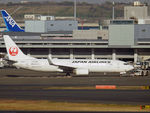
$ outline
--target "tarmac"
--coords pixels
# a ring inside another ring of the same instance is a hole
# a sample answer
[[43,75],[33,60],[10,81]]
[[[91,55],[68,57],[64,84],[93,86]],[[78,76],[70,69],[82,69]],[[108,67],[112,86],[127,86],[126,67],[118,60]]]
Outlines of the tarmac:
[[[93,74],[86,76],[79,76],[67,77],[63,75],[65,74],[55,73],[45,73],[29,71],[28,70],[16,69],[10,68],[12,69],[0,69],[0,99],[21,100],[43,100],[63,102],[90,103],[114,104],[121,105],[148,105],[150,102],[150,92],[149,88],[145,90],[141,89],[127,89],[129,88],[121,89],[111,89],[107,90],[103,89],[100,90],[95,88],[96,85],[115,85],[120,87],[124,86],[129,87],[127,86],[132,86],[138,87],[145,86],[149,87],[150,85],[150,76],[144,77],[133,77],[129,76],[125,77],[121,77],[117,74],[113,73],[114,74],[100,74],[102,73]],[[86,88],[86,87],[90,87],[91,88]]]
[[101,73],[93,74],[86,76],[77,76],[73,75],[73,77],[66,77],[65,74],[59,73],[46,73],[30,71],[27,70],[10,68],[11,69],[0,69],[0,85],[40,85],[59,86],[87,86],[104,85],[108,85],[127,86],[150,86],[150,76],[140,77],[133,77],[129,76],[125,77],[121,77],[117,74],[110,74],[106,75]]
[[135,105],[148,105],[150,102],[150,90],[106,90],[88,89],[50,89],[46,88],[49,86],[36,86],[28,85],[30,86],[21,85],[23,86],[18,85],[14,86],[2,86],[1,84],[0,89],[0,99],[4,99],[21,100],[44,100],[60,102],[65,102],[88,103],[95,103],[110,104]]

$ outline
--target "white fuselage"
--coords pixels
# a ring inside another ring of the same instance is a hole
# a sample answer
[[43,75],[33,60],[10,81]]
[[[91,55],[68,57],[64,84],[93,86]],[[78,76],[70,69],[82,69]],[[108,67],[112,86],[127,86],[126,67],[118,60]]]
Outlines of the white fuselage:
[[116,60],[93,60],[87,59],[89,60],[79,59],[52,59],[52,61],[53,65],[50,65],[47,59],[31,59],[27,60],[28,59],[24,60],[18,60],[17,63],[14,63],[14,66],[26,69],[37,71],[54,72],[63,72],[63,71],[59,66],[69,67],[75,69],[85,69],[89,71],[90,72],[125,72],[129,71],[133,69],[133,66],[129,65],[122,61]]
[[129,71],[133,69],[133,66],[130,65],[125,62],[117,60],[98,60],[94,59],[96,60],[86,59],[71,59],[73,60],[67,59],[54,59],[52,60],[55,65],[62,65],[68,67],[73,67],[77,69],[88,69],[90,73],[91,72],[124,72]]
[[27,69],[35,71],[51,72],[63,72],[63,70],[59,69],[58,66],[49,65],[49,63],[47,59],[30,59],[26,60],[18,60],[16,64],[15,62],[13,65],[20,68]]

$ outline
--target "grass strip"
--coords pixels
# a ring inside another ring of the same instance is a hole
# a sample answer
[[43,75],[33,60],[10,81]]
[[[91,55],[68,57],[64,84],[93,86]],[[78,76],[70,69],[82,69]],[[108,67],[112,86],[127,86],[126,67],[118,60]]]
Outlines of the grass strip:
[[150,109],[140,109],[140,106],[132,105],[123,105],[109,104],[91,103],[81,103],[63,102],[48,101],[44,100],[15,100],[1,99],[0,102],[0,110],[11,110],[19,111],[17,110],[26,111],[129,111],[134,112],[138,111],[150,112]]

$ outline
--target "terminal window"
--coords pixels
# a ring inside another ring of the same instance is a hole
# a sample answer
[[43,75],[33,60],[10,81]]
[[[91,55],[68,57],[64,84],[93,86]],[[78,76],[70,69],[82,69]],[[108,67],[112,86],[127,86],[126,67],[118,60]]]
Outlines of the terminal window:
[[110,21],[110,24],[134,24],[134,21],[132,20],[114,20]]

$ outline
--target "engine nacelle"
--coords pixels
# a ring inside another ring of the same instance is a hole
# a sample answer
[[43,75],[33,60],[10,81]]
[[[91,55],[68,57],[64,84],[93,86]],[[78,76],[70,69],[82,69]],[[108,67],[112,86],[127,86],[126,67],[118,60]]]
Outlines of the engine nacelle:
[[87,69],[75,69],[74,72],[76,75],[88,75],[89,74],[89,70]]

